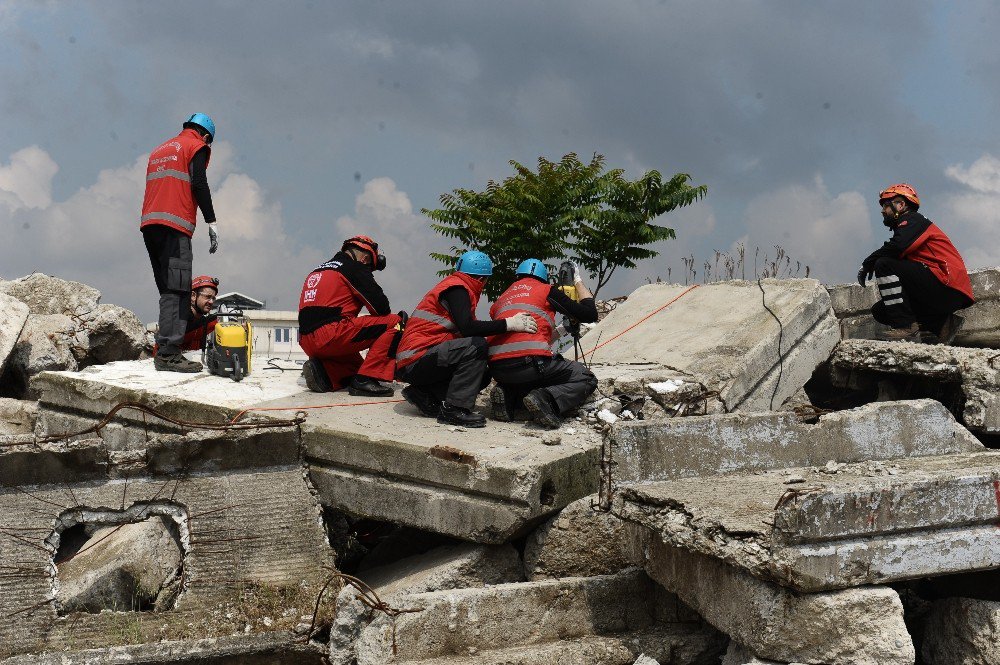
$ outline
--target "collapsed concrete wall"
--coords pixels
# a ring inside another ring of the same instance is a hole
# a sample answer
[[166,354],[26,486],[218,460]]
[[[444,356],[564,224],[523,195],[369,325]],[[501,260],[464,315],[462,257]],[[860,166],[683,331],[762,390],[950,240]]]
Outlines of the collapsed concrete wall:
[[[687,386],[697,386],[694,392],[707,397],[707,412],[739,411],[766,411],[779,406],[803,386],[820,363],[824,362],[841,336],[826,290],[815,280],[764,280],[760,283],[736,281],[713,283],[696,287],[656,284],[640,287],[586,335],[585,351],[596,372],[615,391],[650,396],[669,407],[674,396],[689,400]],[[671,382],[672,390],[655,386]]]

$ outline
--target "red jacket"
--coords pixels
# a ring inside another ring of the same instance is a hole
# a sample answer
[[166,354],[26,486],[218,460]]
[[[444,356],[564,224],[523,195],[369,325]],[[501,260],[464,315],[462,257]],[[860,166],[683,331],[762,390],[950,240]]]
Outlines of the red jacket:
[[421,357],[431,348],[445,341],[460,337],[458,330],[448,311],[441,305],[440,296],[445,290],[458,286],[464,288],[469,296],[473,316],[485,283],[464,273],[454,272],[440,282],[426,294],[410,315],[396,353],[397,367],[403,367],[417,361]]
[[489,338],[489,361],[526,356],[553,356],[550,344],[556,324],[554,309],[548,300],[552,286],[533,277],[524,277],[511,285],[497,300],[490,309],[490,315],[493,320],[509,318],[524,311],[534,318],[538,326],[537,333],[515,332],[507,332]]
[[348,254],[341,250],[330,260],[315,268],[305,279],[300,295],[298,320],[301,335],[309,334],[328,324],[357,317],[363,307],[376,317],[390,313],[389,301],[375,280],[371,268],[355,260]]
[[208,145],[196,130],[186,128],[179,135],[157,147],[151,152],[147,166],[145,194],[143,204],[140,228],[155,224],[161,224],[177,230],[191,237],[195,231],[197,206],[192,190],[190,165],[195,153]]
[[971,305],[974,300],[971,282],[964,262],[958,251],[945,233],[931,222],[902,253],[900,257],[926,265],[941,283],[959,291],[968,297]]

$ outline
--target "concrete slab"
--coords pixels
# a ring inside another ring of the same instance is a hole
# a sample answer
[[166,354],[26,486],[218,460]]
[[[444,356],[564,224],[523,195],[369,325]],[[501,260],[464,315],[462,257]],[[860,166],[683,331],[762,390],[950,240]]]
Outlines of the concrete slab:
[[[970,272],[970,278],[977,303],[961,312],[965,322],[953,345],[979,347],[1000,348],[1000,268],[993,267]],[[873,283],[864,288],[855,283],[828,287],[834,311],[840,324],[843,339],[877,339],[887,327],[875,321],[870,314],[870,307],[880,299],[876,287]]]
[[915,657],[914,647],[903,620],[903,608],[897,593],[888,587],[864,587],[824,593],[801,594],[757,578],[715,558],[679,549],[653,536],[647,554],[646,569],[651,578],[676,594],[714,626],[765,659],[787,663],[797,661],[835,665],[912,665]]
[[[762,280],[763,296],[756,282],[731,281],[702,285],[694,288],[656,283],[639,288],[585,336],[584,348],[594,366],[618,366],[613,385],[630,387],[672,380],[701,385],[701,390],[719,394],[709,400],[708,411],[763,411],[778,407],[804,385],[817,365],[825,361],[840,336],[827,291],[815,280]],[[774,312],[781,324],[765,309],[763,302]]]
[[0,336],[0,375],[2,375],[9,357],[23,330],[29,314],[29,307],[12,296],[0,293]]
[[1000,432],[1000,358],[995,350],[868,340],[843,340],[830,357],[831,379],[834,386],[851,388],[871,386],[884,379],[901,379],[897,392],[905,393],[911,380],[922,380],[940,386],[941,391],[948,394],[951,402],[961,403],[960,419],[970,430],[982,432]]
[[[192,648],[198,640],[245,634],[251,644],[255,635],[270,634],[260,652],[294,651],[301,622],[311,622],[317,596],[333,564],[332,552],[326,542],[318,503],[305,481],[301,465],[211,475],[194,473],[161,477],[145,475],[0,488],[0,513],[5,516],[0,534],[0,614],[8,619],[0,624],[0,658],[59,651],[60,662],[119,662],[87,650],[120,647],[135,662],[167,662],[180,659],[179,648],[168,659],[163,648],[142,649],[128,645],[149,645],[163,641],[183,643]],[[110,525],[140,522],[151,516],[162,516],[175,523],[183,550],[182,589],[171,610],[147,612],[74,613],[59,617],[54,603],[60,579],[52,558],[59,550],[63,533],[79,524]],[[318,623],[330,622],[332,600],[321,603]],[[31,656],[27,662],[46,662],[44,656]]]
[[612,466],[605,469],[604,485],[611,481],[613,486],[697,476],[825,464],[829,460],[852,462],[982,451],[984,446],[938,402],[932,399],[894,402],[883,402],[821,416],[815,424],[806,423],[794,413],[735,414],[687,417],[655,422],[636,421],[615,423],[611,428]]
[[[354,515],[399,523],[476,542],[502,543],[529,529],[548,514],[597,490],[600,433],[584,428],[558,446],[545,446],[535,425],[491,422],[486,429],[468,431],[424,418],[400,398],[377,400],[351,397],[345,393],[317,394],[307,391],[296,367],[283,372],[258,369],[240,384],[205,373],[190,375],[156,372],[149,361],[104,364],[77,373],[51,372],[40,374],[33,383],[41,393],[39,423],[46,432],[62,432],[91,426],[119,402],[138,402],[182,420],[222,423],[249,408],[281,409],[250,412],[246,418],[291,418],[299,409],[308,415],[302,430],[302,453],[324,504]],[[120,419],[101,432],[111,451],[147,450],[147,434],[179,434],[183,429],[133,411],[122,411]]]
[[954,597],[935,601],[926,616],[924,626],[924,641],[921,649],[922,655],[927,663],[960,663],[970,665],[990,665],[1000,661],[1000,602]]
[[797,590],[811,592],[1000,567],[1000,556],[995,545],[1000,481],[1000,454],[993,451],[842,465],[831,461],[826,467],[683,479],[624,487],[615,499],[614,512],[623,518],[654,530],[665,543],[727,562],[748,573]]

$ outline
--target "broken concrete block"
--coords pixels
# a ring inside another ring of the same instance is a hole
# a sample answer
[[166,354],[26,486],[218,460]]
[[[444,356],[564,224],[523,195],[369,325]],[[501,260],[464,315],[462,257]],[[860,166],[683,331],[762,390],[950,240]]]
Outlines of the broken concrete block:
[[997,522],[996,478],[1000,476],[1000,453],[990,452],[902,459],[890,463],[872,462],[749,474],[681,479],[624,487],[615,499],[615,514],[653,530],[669,544],[725,561],[755,576],[802,591],[818,591],[999,567],[1000,557],[993,543]]
[[[638,387],[674,380],[698,385],[707,402],[707,412],[764,411],[778,407],[808,381],[814,369],[827,358],[841,336],[826,290],[815,280],[765,280],[760,282],[729,281],[690,287],[654,283],[637,289],[588,334],[585,350],[600,378],[611,378],[615,389],[632,395]],[[765,308],[764,301],[778,320]]]
[[18,279],[0,283],[0,292],[16,298],[27,305],[32,315],[48,315],[59,314],[71,317],[84,315],[96,309],[102,294],[96,289],[84,284],[38,273],[33,273]]
[[363,629],[357,645],[357,665],[475,655],[490,662],[486,651],[536,646],[591,636],[619,635],[650,628],[653,624],[652,605],[656,588],[641,571],[631,570],[616,575],[499,585],[481,589],[462,589],[405,596],[405,608],[422,610],[400,614],[392,620],[381,614]]
[[831,378],[834,386],[852,388],[870,386],[880,381],[892,379],[903,382],[903,391],[914,380],[921,380],[938,385],[948,402],[964,403],[960,418],[964,425],[973,431],[1000,432],[1000,366],[995,351],[988,349],[959,348],[948,346],[852,339],[841,341],[830,358]]
[[903,620],[903,609],[898,594],[888,587],[862,587],[826,593],[801,594],[755,577],[714,558],[673,547],[653,536],[650,543],[646,570],[652,578],[677,595],[713,625],[763,658],[784,662],[828,663],[834,665],[912,665],[915,657],[914,647]]
[[143,324],[133,312],[119,306],[110,304],[101,304],[83,319],[87,337],[86,357],[80,361],[80,367],[125,360],[136,360],[147,348],[146,330]]
[[155,516],[140,522],[98,528],[64,560],[57,563],[59,585],[55,600],[60,614],[79,612],[97,613],[103,610],[122,611],[143,611],[158,606],[168,609],[180,588],[180,573],[184,556],[175,525],[165,516]]
[[57,370],[75,370],[79,367],[75,350],[82,352],[84,341],[78,337],[78,329],[70,318],[62,314],[30,315],[10,356],[5,376],[12,390],[18,395],[38,397],[30,388],[31,378],[44,371]]
[[776,661],[760,659],[749,650],[736,642],[731,640],[728,649],[722,661],[721,665],[804,665],[801,663],[780,663]]
[[3,375],[10,355],[14,348],[17,341],[21,335],[29,314],[28,307],[13,297],[0,294],[0,337],[0,376]]
[[[958,312],[966,319],[953,345],[1000,348],[1000,268],[986,268],[969,272],[976,303],[970,307]],[[887,327],[871,318],[870,309],[879,299],[877,288],[873,283],[865,287],[855,284],[848,284],[828,287],[834,311],[840,323],[843,339],[877,339]]]
[[37,402],[33,401],[0,397],[0,435],[27,434],[34,432],[38,409]]
[[652,658],[649,657],[644,654],[640,654],[640,656],[634,661],[633,665],[660,665],[660,663]]
[[98,438],[52,443],[39,443],[34,434],[0,435],[0,487],[11,487],[73,483],[107,477],[109,463],[109,451],[104,442]]
[[655,422],[640,421],[615,424],[611,431],[612,458],[611,479],[617,485],[685,477],[825,464],[829,460],[850,462],[980,451],[984,449],[981,443],[938,402],[931,399],[871,404],[854,409],[825,414],[814,424],[807,423],[794,413],[736,414],[685,417]]
[[575,501],[528,536],[524,550],[524,567],[527,578],[532,580],[567,577],[584,577],[612,574],[628,568],[642,565],[642,558],[636,556],[628,535],[629,524],[608,512],[595,511],[591,504],[597,497],[591,496]]
[[924,629],[924,640],[921,651],[926,662],[933,664],[991,665],[1000,662],[1000,602],[954,597],[935,601],[925,620]]

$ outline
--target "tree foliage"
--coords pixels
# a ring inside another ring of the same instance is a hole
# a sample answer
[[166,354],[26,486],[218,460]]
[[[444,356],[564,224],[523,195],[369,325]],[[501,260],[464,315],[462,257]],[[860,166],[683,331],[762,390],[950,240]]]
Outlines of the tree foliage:
[[422,210],[432,221],[432,229],[454,242],[447,253],[431,253],[432,257],[449,266],[439,274],[446,274],[462,252],[473,248],[487,253],[497,265],[485,293],[494,300],[513,279],[516,265],[525,258],[541,258],[553,272],[560,260],[573,259],[596,280],[595,295],[619,267],[634,268],[637,261],[658,255],[646,246],[657,241],[676,237],[673,229],[649,223],[668,211],[693,203],[707,194],[706,186],[691,186],[689,174],[678,173],[664,183],[661,174],[653,169],[634,181],[627,180],[622,169],[605,170],[605,157],[596,153],[587,164],[570,152],[557,163],[539,157],[537,172],[515,161],[510,162],[516,173],[501,182],[489,181],[484,192],[458,188],[440,197],[441,209]]

